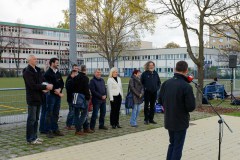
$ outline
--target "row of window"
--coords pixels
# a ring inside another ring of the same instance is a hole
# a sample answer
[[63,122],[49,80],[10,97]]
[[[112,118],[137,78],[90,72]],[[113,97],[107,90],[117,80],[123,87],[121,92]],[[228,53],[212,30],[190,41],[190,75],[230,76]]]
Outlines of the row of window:
[[[144,60],[161,59],[187,59],[190,57],[186,54],[164,54],[162,55],[151,55],[135,56],[123,56],[118,58],[118,60],[122,61],[139,60]],[[95,58],[85,58],[86,62],[101,62],[106,61],[106,59],[102,57],[97,57]]]
[[[20,29],[21,31],[22,32],[26,34],[33,34],[44,35],[54,37],[65,38],[69,38],[69,33],[65,32],[61,32],[60,30],[61,30],[60,28],[58,32],[56,28],[56,31],[45,30],[41,29],[24,28],[23,28],[20,23],[19,26],[15,27],[12,26],[0,25],[0,30],[4,32],[19,32]],[[90,39],[87,35],[81,34],[77,34],[77,39]]]
[[[55,50],[39,49],[20,49],[20,53],[29,54],[40,54],[51,55],[55,55],[68,56],[69,55],[69,51],[67,50]],[[11,54],[18,53],[18,49],[16,48],[7,48],[9,49],[5,49],[4,52],[5,53],[9,53]],[[78,51],[77,50],[77,55],[78,57],[82,57],[82,52]]]

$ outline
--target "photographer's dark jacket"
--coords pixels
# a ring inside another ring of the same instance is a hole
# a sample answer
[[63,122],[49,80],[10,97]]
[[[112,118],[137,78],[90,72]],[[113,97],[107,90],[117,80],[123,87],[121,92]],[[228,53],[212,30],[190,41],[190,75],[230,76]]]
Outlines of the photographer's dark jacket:
[[44,77],[47,83],[48,82],[49,84],[53,84],[53,89],[49,92],[52,94],[54,94],[54,90],[57,89],[61,88],[61,92],[62,94],[62,90],[64,87],[64,82],[62,78],[61,73],[58,71],[55,73],[51,67],[46,71],[46,74],[45,72]]
[[44,79],[41,72],[41,69],[37,67],[33,68],[32,66],[28,65],[23,71],[23,76],[25,84],[26,90],[26,100],[28,105],[31,106],[38,106],[42,105],[43,99],[43,94],[42,90],[44,90],[46,89],[46,85],[42,85],[43,79]]
[[188,82],[187,78],[183,75],[176,73],[175,73],[173,78],[170,79],[164,82],[161,87],[160,94],[159,103],[165,108],[164,117],[165,128],[172,131],[178,131],[186,129],[189,127],[189,123],[190,117],[189,112],[192,112],[195,108],[195,98],[194,96],[192,87]]
[[153,71],[145,71],[142,73],[141,80],[142,84],[144,88],[144,91],[150,92],[152,93],[157,92],[160,88],[161,83],[158,73],[155,71],[151,72]]

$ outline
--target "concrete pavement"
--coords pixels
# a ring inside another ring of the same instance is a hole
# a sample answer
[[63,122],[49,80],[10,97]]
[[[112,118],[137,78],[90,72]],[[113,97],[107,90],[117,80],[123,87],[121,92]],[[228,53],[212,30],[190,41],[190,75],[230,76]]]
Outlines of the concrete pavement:
[[[16,158],[13,160],[83,160],[112,160],[110,159],[119,160],[165,160],[168,146],[168,134],[164,127],[147,131],[140,132],[103,140],[70,147],[65,148],[31,155],[23,157]],[[212,117],[190,122],[192,124],[188,130],[184,148],[182,160],[216,160],[218,156],[218,134],[219,132],[218,117]],[[225,120],[232,129],[234,133],[230,133],[225,125],[224,126],[221,160],[240,160],[240,117],[224,116]],[[117,132],[120,129],[116,129]]]

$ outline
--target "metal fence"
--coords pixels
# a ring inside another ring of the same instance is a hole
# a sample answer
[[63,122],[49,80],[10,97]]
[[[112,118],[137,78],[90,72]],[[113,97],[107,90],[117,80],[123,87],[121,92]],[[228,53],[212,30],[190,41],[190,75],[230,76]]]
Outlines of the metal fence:
[[[25,88],[4,88],[0,89],[0,124],[17,122],[24,121],[26,120],[27,110],[26,97],[26,93]],[[63,92],[65,95],[62,99],[61,102],[61,111],[62,115],[66,115],[67,114],[68,106],[66,98],[66,90],[64,88]],[[225,90],[230,93],[231,87],[231,83],[230,79],[222,79],[218,81],[225,86]],[[240,94],[240,80],[236,79],[235,81],[234,79],[234,93],[238,95]],[[125,96],[127,93],[128,84],[127,83],[123,83],[123,90]],[[213,81],[211,80],[205,80],[204,83],[205,85]],[[195,94],[196,90],[195,87],[193,86],[194,92]],[[162,82],[166,80],[167,79],[162,79],[161,78]],[[109,104],[109,102],[106,103]]]

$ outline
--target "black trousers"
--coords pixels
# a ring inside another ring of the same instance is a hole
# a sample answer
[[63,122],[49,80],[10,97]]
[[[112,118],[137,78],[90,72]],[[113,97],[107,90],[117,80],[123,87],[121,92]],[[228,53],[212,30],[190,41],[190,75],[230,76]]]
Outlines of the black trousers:
[[[144,117],[145,115],[144,121],[151,121],[149,122],[153,121],[154,117],[154,111],[155,111],[154,109],[157,96],[157,92],[153,92],[145,91],[144,94]],[[150,107],[149,105],[150,103]]]
[[110,118],[110,124],[113,126],[119,125],[119,114],[121,106],[122,98],[120,94],[117,96],[113,96],[113,99],[115,100],[111,101],[110,102],[111,107]]

